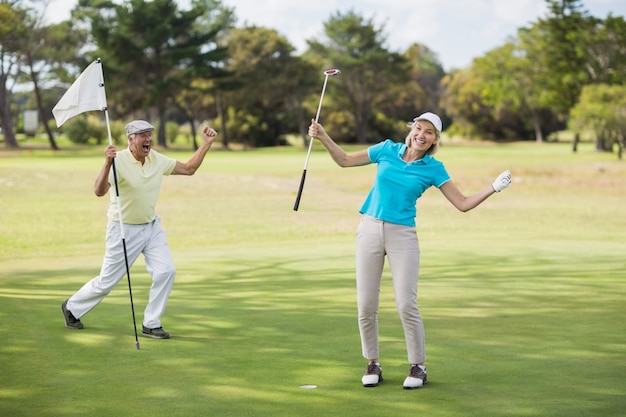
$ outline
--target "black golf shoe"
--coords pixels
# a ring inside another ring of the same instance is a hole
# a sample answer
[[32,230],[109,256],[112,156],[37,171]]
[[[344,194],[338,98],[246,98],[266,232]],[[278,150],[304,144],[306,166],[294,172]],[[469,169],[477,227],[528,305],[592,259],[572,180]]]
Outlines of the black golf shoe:
[[68,300],[66,300],[62,303],[61,308],[62,312],[65,321],[66,327],[73,329],[83,329],[83,325],[82,323],[79,319],[75,318],[73,314],[67,308],[67,304]]
[[151,337],[157,339],[168,339],[170,336],[168,332],[164,331],[165,330],[161,327],[151,329],[144,326],[142,326],[142,333],[144,336]]

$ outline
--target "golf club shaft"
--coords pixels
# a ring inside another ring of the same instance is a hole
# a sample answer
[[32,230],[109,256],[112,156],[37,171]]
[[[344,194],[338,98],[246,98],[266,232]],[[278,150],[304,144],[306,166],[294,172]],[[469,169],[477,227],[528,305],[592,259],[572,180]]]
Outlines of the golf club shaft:
[[[295,203],[293,208],[294,212],[298,210],[304,185],[309,161],[313,143],[315,139],[311,136],[306,157],[303,171],[298,192]],[[316,122],[318,122],[322,104],[323,99],[326,87],[328,78],[328,74],[326,74],[325,77],[318,107],[315,119]]]
[[112,169],[114,178],[116,197],[118,210],[118,214],[120,219],[120,231],[123,248],[124,258],[126,268],[126,272],[128,284],[132,316],[133,322],[134,332],[136,343],[136,349],[139,350],[140,346],[138,339],[137,327],[136,322],[134,304],[133,299],[131,282],[130,275],[130,269],[129,264],[126,244],[123,225],[118,183],[116,166],[115,163],[115,157],[112,162]]
[[[138,335],[136,321],[131,282],[130,275],[130,270],[126,245],[121,205],[120,200],[119,189],[116,166],[115,163],[115,158],[112,159],[112,172],[113,172],[116,197],[118,212],[120,227],[120,231],[123,248],[129,292],[132,316],[136,345],[136,349],[140,350],[140,344],[138,339]],[[111,145],[113,144],[108,113],[108,109],[105,107],[105,116],[108,133],[109,143]]]
[[135,317],[135,312],[133,298],[130,278],[129,269],[127,250],[125,239],[122,240],[123,245],[125,261],[128,280],[129,294],[130,295],[131,309],[132,313],[134,330],[136,345],[136,349],[139,350],[140,348],[140,344],[138,340],[138,335],[136,322]]

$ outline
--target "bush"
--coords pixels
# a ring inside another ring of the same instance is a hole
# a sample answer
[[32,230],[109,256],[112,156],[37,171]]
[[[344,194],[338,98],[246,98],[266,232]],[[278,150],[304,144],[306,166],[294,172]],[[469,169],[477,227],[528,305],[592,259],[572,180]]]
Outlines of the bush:
[[180,131],[180,126],[175,122],[167,122],[166,125],[166,137],[169,139],[170,143],[174,144],[175,143]]
[[105,124],[91,115],[79,115],[67,122],[61,127],[62,133],[68,136],[70,141],[75,144],[85,144],[94,143],[98,144],[102,142],[102,138],[105,138],[107,134]]
[[[67,136],[72,143],[77,144],[108,144],[108,133],[105,120],[101,113],[94,113],[90,114],[85,114],[74,117],[60,128],[61,132]],[[125,123],[118,121],[110,122],[111,136],[114,144],[126,144]]]

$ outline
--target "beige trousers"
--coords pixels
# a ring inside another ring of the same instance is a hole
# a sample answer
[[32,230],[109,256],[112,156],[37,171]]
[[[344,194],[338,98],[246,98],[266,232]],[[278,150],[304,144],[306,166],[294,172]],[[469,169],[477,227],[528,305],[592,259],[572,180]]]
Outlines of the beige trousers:
[[424,329],[417,303],[417,289],[420,255],[419,245],[415,227],[404,226],[386,222],[364,215],[357,229],[356,250],[356,268],[358,319],[363,355],[366,359],[379,358],[378,328],[378,314],[380,287],[385,256],[387,256],[391,271],[397,309],[403,326],[409,362],[413,364],[425,362],[425,342]]

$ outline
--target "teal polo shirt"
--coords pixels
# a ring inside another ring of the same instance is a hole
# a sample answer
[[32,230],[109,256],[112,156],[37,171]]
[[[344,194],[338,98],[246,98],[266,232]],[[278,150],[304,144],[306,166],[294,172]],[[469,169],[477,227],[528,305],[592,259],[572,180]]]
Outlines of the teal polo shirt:
[[377,173],[371,189],[359,212],[383,221],[408,226],[415,226],[416,206],[417,200],[426,190],[432,186],[440,187],[451,179],[443,163],[426,154],[422,159],[411,162],[405,162],[402,158],[407,146],[403,143],[397,143],[389,139],[379,143],[368,148],[368,155],[371,162],[377,164]]

